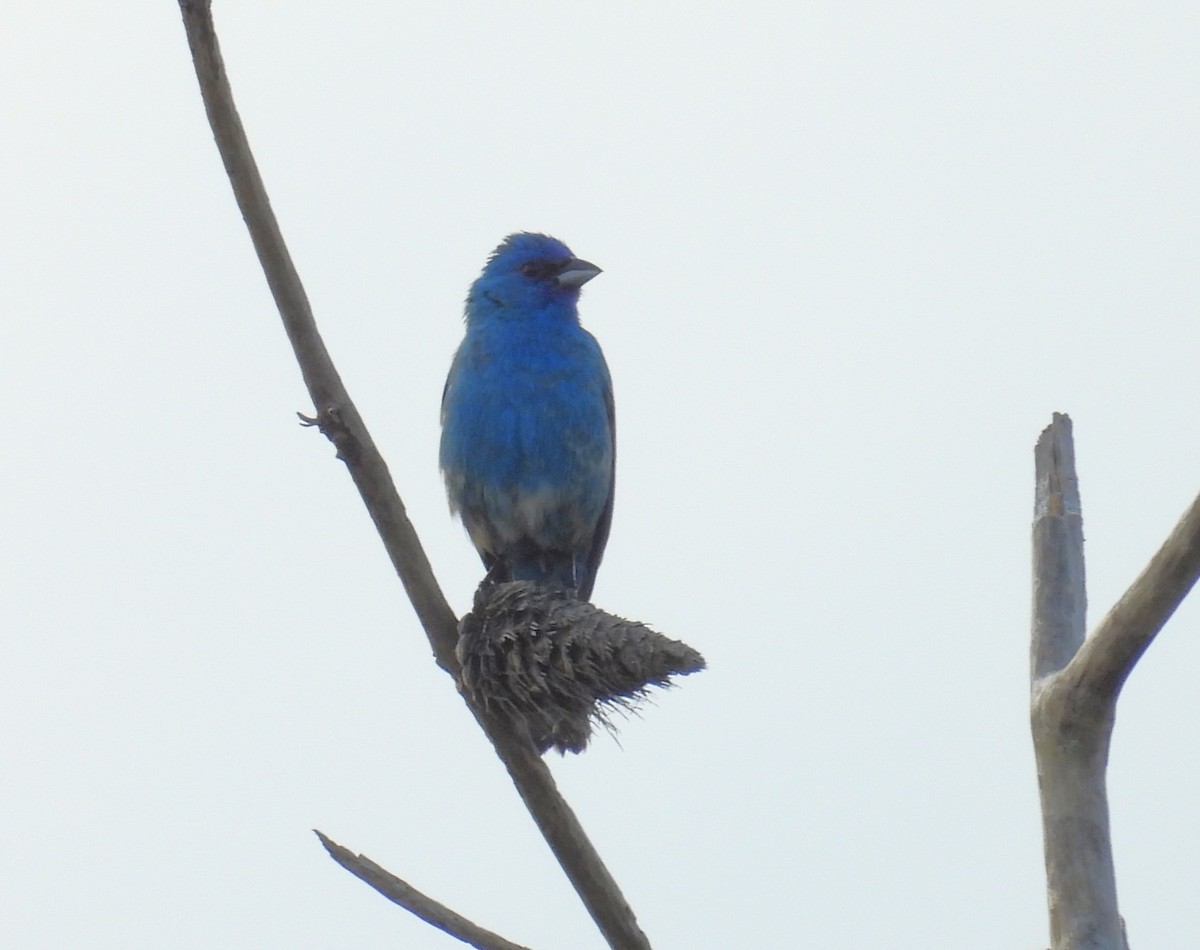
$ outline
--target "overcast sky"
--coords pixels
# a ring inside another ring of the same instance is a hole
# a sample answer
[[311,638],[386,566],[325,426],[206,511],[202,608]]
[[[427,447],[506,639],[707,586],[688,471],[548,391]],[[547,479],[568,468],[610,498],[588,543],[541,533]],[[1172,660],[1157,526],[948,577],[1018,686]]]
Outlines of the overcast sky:
[[[551,232],[605,271],[584,289],[580,312],[605,349],[615,382],[619,443],[616,514],[595,602],[698,647],[711,664],[586,753],[550,764],[656,947],[1035,950],[1048,944],[1039,817],[1026,709],[1033,443],[1055,410],[1074,418],[1083,497],[1093,624],[1124,590],[1200,488],[1200,18],[1193,3],[507,3],[217,3],[217,24],[242,117],[329,348],[390,467],[451,604],[464,610],[482,570],[462,528],[449,516],[436,464],[438,405],[467,287],[498,240],[519,228]],[[0,945],[17,948],[457,947],[332,864],[310,832],[316,827],[484,925],[533,948],[600,948],[601,942],[427,644],[341,463],[293,414],[311,408],[210,137],[175,2],[0,2],[0,280],[4,309],[0,372],[6,447],[0,482]],[[1200,604],[1182,606],[1133,675],[1120,705],[1109,779],[1121,906],[1135,947],[1197,947]]]

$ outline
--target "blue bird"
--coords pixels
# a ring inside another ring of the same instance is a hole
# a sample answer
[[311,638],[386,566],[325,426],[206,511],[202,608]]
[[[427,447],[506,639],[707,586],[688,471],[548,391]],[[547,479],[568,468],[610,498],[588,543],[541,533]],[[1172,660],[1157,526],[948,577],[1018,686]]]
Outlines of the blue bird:
[[594,264],[576,258],[562,242],[546,235],[522,232],[510,235],[497,247],[469,291],[465,307],[466,332],[452,362],[442,399],[440,461],[452,512],[459,514],[493,581],[523,580],[570,591],[583,600],[590,598],[609,533],[613,507],[615,464],[615,416],[610,375],[598,342],[579,323],[577,304],[581,286],[601,272]]

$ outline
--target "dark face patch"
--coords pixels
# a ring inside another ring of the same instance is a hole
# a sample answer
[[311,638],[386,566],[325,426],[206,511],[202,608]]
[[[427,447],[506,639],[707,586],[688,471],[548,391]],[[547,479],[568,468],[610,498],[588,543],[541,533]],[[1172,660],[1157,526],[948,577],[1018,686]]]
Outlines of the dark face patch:
[[562,271],[563,261],[535,260],[526,262],[520,266],[520,272],[530,279],[541,282],[548,282],[557,276]]

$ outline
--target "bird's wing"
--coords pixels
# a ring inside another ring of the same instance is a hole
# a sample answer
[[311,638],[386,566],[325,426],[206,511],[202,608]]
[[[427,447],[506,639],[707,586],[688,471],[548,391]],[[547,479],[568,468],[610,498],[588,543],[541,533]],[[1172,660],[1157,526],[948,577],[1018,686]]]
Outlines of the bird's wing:
[[610,439],[612,443],[610,470],[610,481],[608,495],[596,527],[586,558],[586,574],[584,582],[579,589],[579,597],[584,600],[590,599],[596,576],[607,542],[611,525],[615,492],[616,441],[615,422],[615,406],[610,378],[606,378],[603,391]]

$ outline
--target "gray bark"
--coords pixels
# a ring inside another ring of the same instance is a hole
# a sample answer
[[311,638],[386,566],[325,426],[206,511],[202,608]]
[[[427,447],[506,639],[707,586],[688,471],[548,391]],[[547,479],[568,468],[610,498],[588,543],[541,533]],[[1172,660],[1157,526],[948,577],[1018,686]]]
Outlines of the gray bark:
[[1106,770],[1119,690],[1137,661],[1200,575],[1200,497],[1196,500],[1151,561],[1097,628],[1086,638],[1086,597],[1081,506],[1070,418],[1056,413],[1035,447],[1035,505],[1033,527],[1033,615],[1031,653],[1031,720],[1041,801],[1052,950],[1127,950],[1128,945],[1118,908],[1106,786]]

